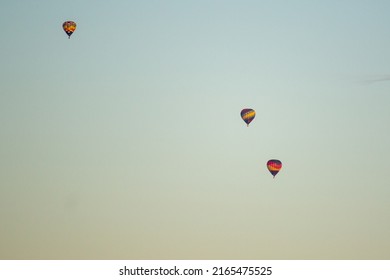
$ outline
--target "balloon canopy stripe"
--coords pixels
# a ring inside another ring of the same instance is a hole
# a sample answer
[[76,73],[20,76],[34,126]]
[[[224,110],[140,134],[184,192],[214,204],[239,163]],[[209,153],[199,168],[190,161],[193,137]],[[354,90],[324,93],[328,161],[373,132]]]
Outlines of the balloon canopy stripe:
[[281,168],[281,166],[277,166],[269,165],[268,167],[270,171],[279,171]]
[[255,117],[255,113],[252,111],[250,112],[248,112],[244,114],[243,118],[244,120],[253,119]]

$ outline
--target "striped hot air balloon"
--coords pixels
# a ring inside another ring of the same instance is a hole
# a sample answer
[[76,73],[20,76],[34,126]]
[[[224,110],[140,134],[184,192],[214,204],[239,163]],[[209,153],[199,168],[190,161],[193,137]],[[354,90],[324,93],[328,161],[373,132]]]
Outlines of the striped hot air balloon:
[[279,172],[282,167],[282,164],[280,160],[274,159],[272,159],[267,162],[267,167],[270,173],[275,177],[278,172]]
[[241,111],[241,117],[247,125],[248,127],[250,123],[251,122],[252,122],[255,117],[256,114],[254,110],[252,109],[250,109],[246,108]]
[[69,40],[70,38],[70,37],[76,29],[76,23],[72,21],[68,21],[64,22],[62,26],[63,28],[63,29],[68,36]]

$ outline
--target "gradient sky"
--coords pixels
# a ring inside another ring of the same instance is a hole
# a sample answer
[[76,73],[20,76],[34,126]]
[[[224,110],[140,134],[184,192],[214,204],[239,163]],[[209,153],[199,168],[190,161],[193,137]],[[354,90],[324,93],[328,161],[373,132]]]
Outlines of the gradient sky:
[[[0,0],[1,47],[0,62],[0,259],[390,259],[390,130],[390,32],[389,1],[366,0],[294,1],[205,0],[181,1],[116,1]],[[283,161],[283,168],[274,180],[266,168],[266,163],[271,157]],[[254,108],[258,114],[248,129],[239,116],[242,108]],[[62,22],[73,19],[79,26],[69,41],[62,29]]]

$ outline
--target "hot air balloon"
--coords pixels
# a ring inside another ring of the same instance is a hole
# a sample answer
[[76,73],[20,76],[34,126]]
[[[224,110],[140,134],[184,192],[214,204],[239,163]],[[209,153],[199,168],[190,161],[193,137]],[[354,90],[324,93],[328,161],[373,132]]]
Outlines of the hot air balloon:
[[69,40],[70,38],[70,37],[76,29],[76,23],[72,21],[68,21],[64,22],[62,26],[63,28],[63,29],[68,36]]
[[255,118],[255,114],[256,115],[254,110],[252,109],[250,109],[246,108],[241,111],[241,117],[247,125],[248,127],[251,121]]
[[275,177],[278,172],[279,172],[282,167],[282,162],[276,159],[272,159],[267,162],[267,167],[270,173]]

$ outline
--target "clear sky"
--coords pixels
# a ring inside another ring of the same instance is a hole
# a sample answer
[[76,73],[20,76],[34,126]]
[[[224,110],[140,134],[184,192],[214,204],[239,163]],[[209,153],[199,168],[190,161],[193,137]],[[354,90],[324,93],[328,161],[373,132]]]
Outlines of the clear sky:
[[[207,0],[181,1],[114,1],[0,0],[1,47],[0,62],[0,259],[390,259],[390,129],[390,1],[368,0],[291,1]],[[265,165],[270,158],[282,160],[283,167],[274,180]],[[258,113],[249,127],[239,118],[242,108],[253,108]],[[78,25],[70,40],[62,29],[62,22],[73,19]]]

